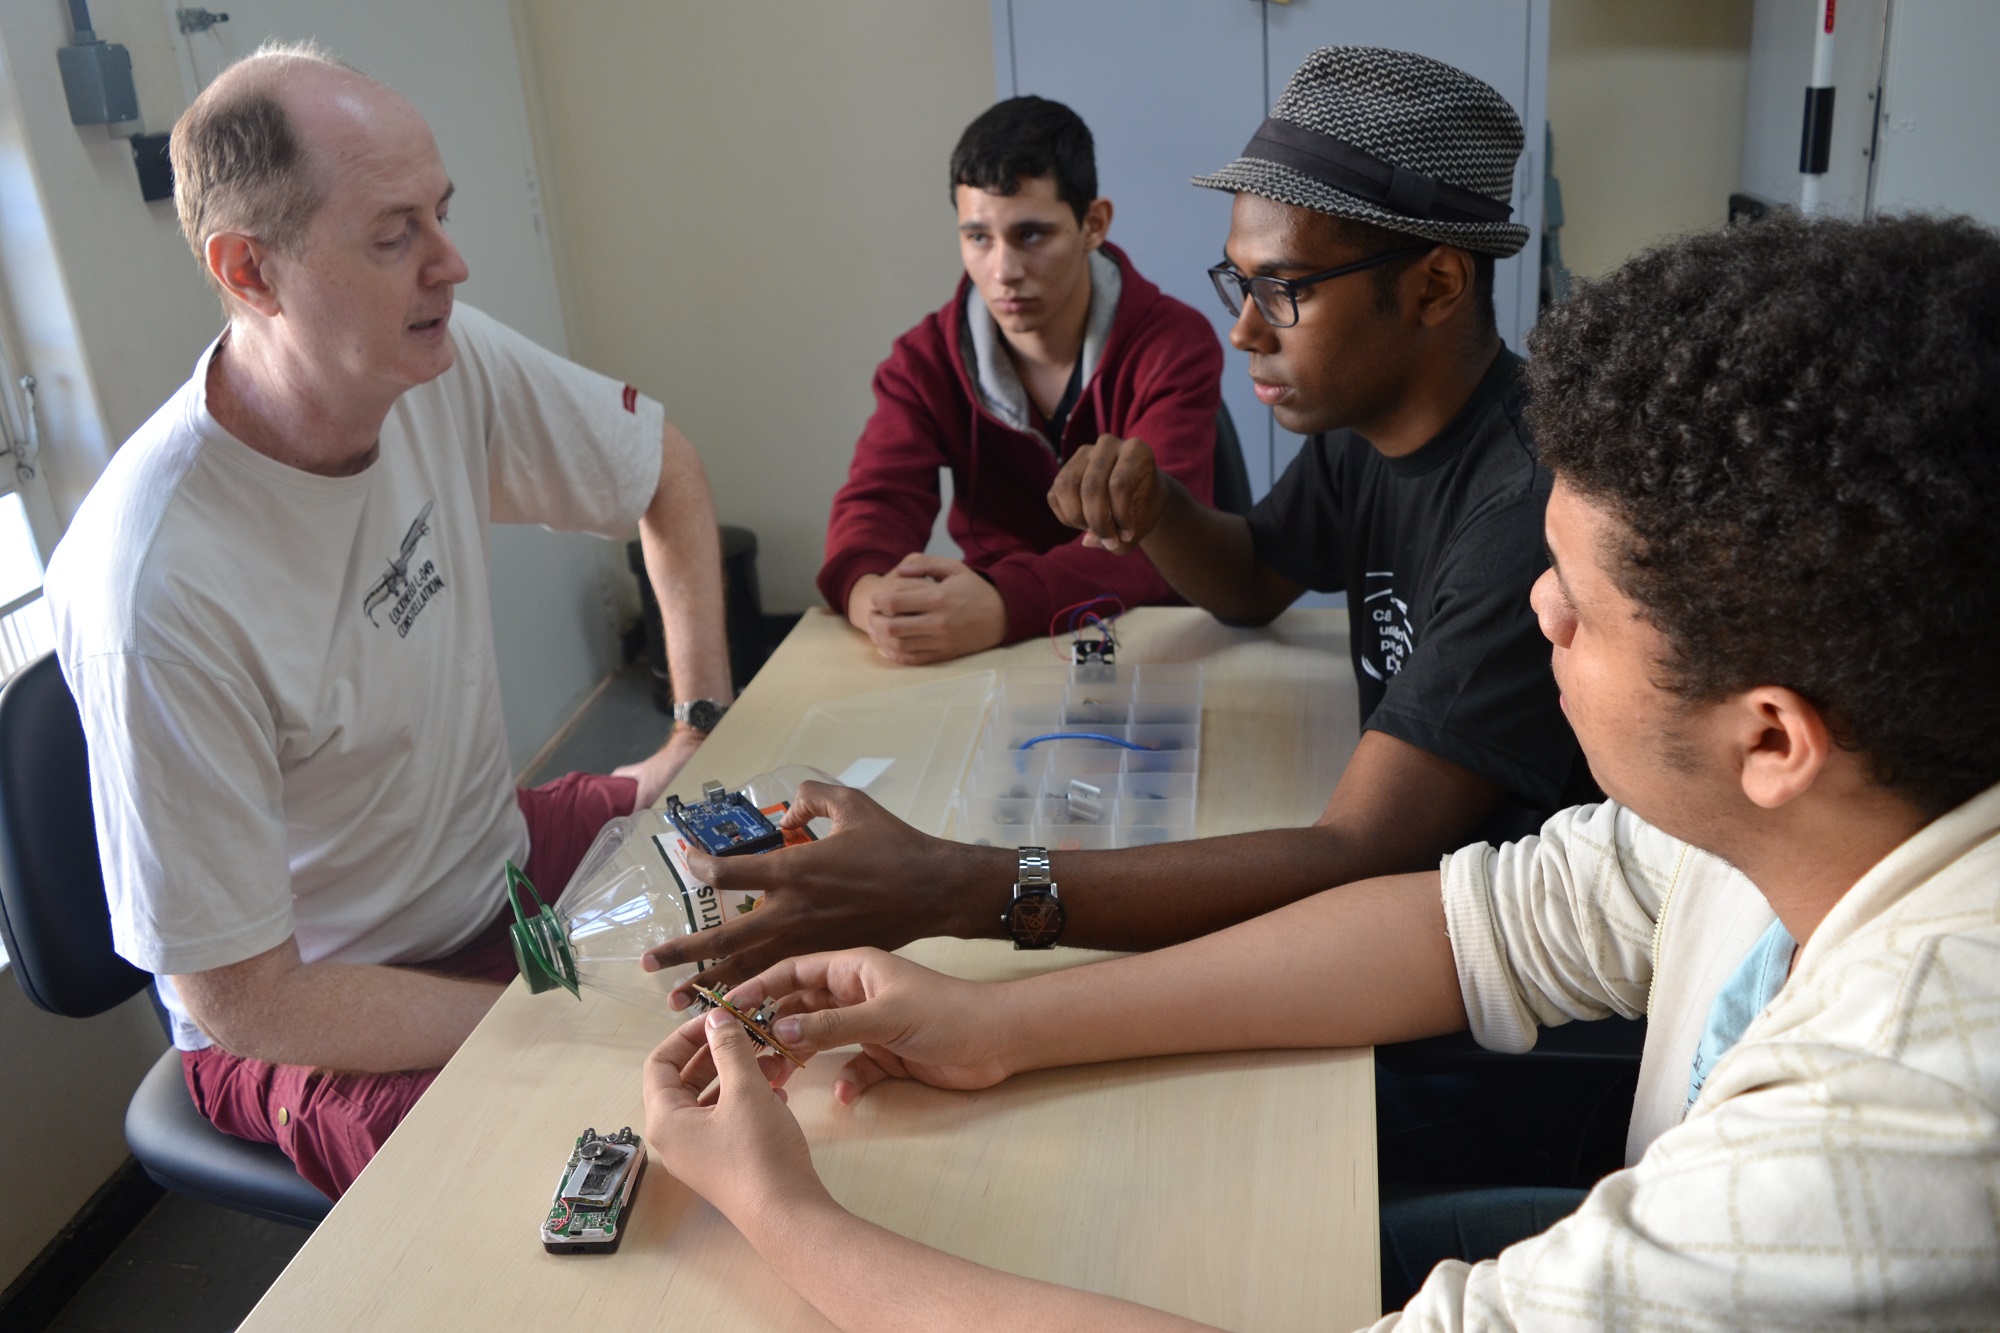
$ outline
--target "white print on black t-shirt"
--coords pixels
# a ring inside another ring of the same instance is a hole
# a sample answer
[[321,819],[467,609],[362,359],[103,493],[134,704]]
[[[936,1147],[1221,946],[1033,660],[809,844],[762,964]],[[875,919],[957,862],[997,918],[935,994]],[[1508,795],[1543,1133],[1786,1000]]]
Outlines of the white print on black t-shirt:
[[383,603],[394,600],[388,616],[399,637],[407,637],[417,618],[433,598],[445,585],[433,561],[425,559],[412,575],[409,566],[417,545],[431,530],[428,521],[435,502],[427,502],[410,525],[402,541],[399,556],[388,561],[388,572],[364,595],[363,610],[371,624],[379,626],[374,613]]
[[1368,639],[1362,646],[1361,667],[1375,679],[1383,682],[1399,672],[1407,656],[1414,649],[1414,630],[1409,621],[1407,604],[1394,596],[1394,571],[1367,571],[1364,576],[1368,583],[1363,605]]

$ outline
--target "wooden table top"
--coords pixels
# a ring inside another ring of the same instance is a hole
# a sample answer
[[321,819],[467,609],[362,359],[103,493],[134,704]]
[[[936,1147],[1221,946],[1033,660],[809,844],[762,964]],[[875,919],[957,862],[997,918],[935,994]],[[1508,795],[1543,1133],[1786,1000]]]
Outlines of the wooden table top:
[[[1372,1063],[1364,1050],[1168,1057],[1031,1073],[981,1093],[950,1093],[905,1083],[877,1086],[853,1108],[838,1108],[828,1090],[840,1061],[823,1056],[791,1080],[791,1100],[828,1188],[849,1209],[888,1228],[999,1268],[1138,1301],[1233,1329],[1345,1329],[1369,1322],[1379,1313]],[[532,994],[513,984],[242,1326],[242,1330],[499,1328],[826,1329],[827,1323],[778,1279],[725,1219],[655,1165],[642,1182],[617,1255],[547,1255],[536,1233],[576,1134],[642,1125],[639,1063],[666,1030],[663,1019],[601,995]],[[1145,608],[1120,621],[1121,661],[1204,663],[1206,683],[1197,829],[1203,835],[1312,822],[1356,743],[1356,705],[1343,612],[1295,609],[1262,631],[1228,630],[1194,609]],[[706,776],[736,783],[785,761],[783,747],[811,703],[971,672],[1054,662],[1045,641],[924,668],[890,667],[840,617],[810,611],[718,727],[676,789],[691,797]],[[956,975],[994,979],[1101,958],[1081,949],[1022,954],[997,941],[925,940],[903,952]]]

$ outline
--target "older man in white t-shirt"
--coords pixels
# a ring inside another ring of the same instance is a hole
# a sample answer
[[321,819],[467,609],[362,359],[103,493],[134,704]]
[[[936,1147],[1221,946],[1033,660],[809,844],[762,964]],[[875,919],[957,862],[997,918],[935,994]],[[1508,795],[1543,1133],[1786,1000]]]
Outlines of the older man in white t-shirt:
[[280,1145],[314,1184],[337,1198],[497,996],[513,965],[502,920],[504,861],[558,888],[603,820],[655,799],[704,735],[681,724],[657,753],[606,778],[579,774],[533,792],[515,792],[503,732],[488,593],[487,524],[525,521],[619,537],[637,523],[667,624],[671,671],[683,700],[729,701],[716,518],[700,462],[655,401],[543,350],[452,297],[468,270],[444,228],[452,186],[425,121],[402,97],[308,47],[264,50],[219,76],[176,126],[173,146],[181,223],[229,319],[188,383],[125,444],[77,515],[48,572],[61,661],[87,727],[99,844],[118,952],[158,976],[197,1105],[226,1131]]

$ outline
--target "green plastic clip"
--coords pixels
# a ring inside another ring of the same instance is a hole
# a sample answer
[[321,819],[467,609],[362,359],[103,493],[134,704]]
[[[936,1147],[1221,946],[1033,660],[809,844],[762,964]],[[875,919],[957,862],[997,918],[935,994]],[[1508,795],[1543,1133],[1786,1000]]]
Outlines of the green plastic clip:
[[[508,898],[515,917],[510,934],[518,969],[533,994],[561,986],[580,999],[578,976],[566,931],[550,906],[543,901],[532,883],[509,859],[506,864]],[[538,910],[529,915],[519,894],[523,888]]]

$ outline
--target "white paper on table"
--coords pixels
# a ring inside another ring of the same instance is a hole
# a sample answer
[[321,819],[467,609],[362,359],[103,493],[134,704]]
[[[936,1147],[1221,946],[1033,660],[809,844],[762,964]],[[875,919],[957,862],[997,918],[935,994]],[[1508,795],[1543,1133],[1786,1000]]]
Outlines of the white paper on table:
[[890,768],[894,762],[893,758],[877,757],[864,757],[854,761],[838,776],[837,781],[845,786],[864,790]]

